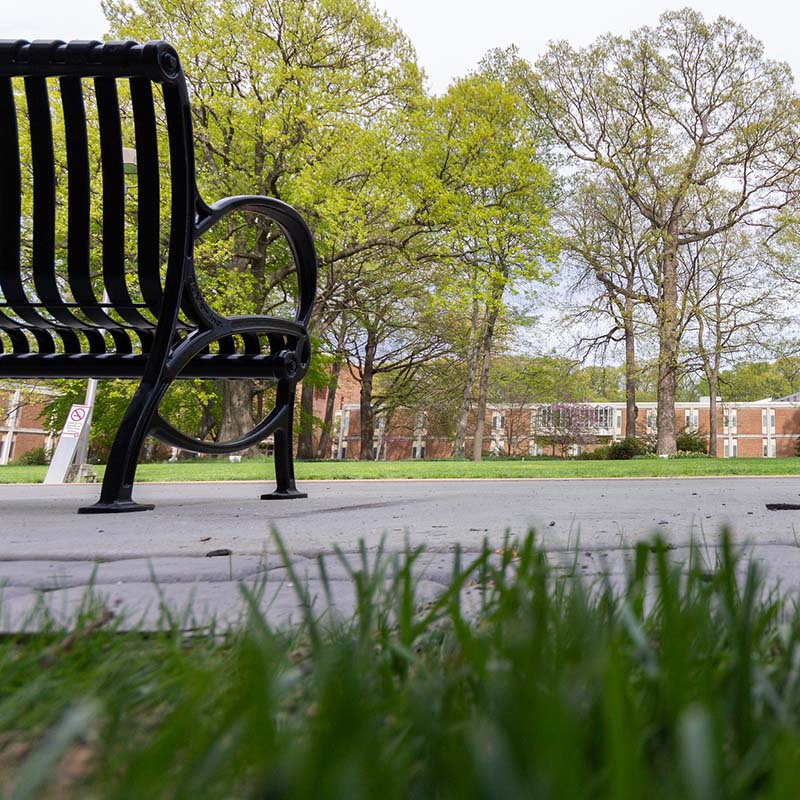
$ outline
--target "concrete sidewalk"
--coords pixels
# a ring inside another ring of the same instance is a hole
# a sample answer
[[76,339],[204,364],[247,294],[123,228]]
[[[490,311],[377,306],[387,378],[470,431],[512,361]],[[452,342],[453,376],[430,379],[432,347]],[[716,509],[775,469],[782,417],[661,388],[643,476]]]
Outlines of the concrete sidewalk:
[[[261,592],[259,602],[271,625],[295,624],[303,612],[297,589],[277,554],[272,531],[280,532],[301,583],[306,586],[319,614],[349,617],[356,603],[350,569],[357,568],[360,539],[373,554],[382,539],[390,552],[423,545],[426,551],[416,567],[421,602],[433,600],[450,579],[454,546],[475,555],[486,539],[493,549],[501,547],[505,535],[520,536],[534,529],[554,561],[591,577],[603,572],[622,577],[634,543],[657,532],[676,548],[672,557],[683,558],[690,540],[701,542],[712,562],[722,527],[730,526],[738,542],[749,543],[751,555],[763,564],[769,576],[792,592],[800,588],[800,511],[770,512],[765,503],[800,503],[800,480],[793,478],[641,480],[367,481],[308,482],[308,500],[260,502],[264,484],[241,482],[197,484],[140,484],[135,499],[157,504],[154,512],[101,516],[78,516],[75,509],[97,498],[97,486],[0,486],[0,627],[19,630],[44,604],[57,622],[67,622],[79,608],[89,586],[108,608],[133,623],[155,628],[167,607],[179,615],[185,627],[203,626],[211,619],[234,625],[246,606],[241,586]],[[330,593],[319,577],[317,555],[325,553]],[[331,555],[335,545],[341,549],[342,558]]]

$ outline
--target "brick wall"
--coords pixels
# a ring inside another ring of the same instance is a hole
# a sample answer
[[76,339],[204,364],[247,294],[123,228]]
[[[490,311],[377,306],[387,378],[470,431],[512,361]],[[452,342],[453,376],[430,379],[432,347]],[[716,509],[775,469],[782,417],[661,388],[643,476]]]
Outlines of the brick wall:
[[25,385],[17,386],[0,386],[0,465],[13,462],[30,450],[53,443],[49,434],[44,428],[42,416],[45,402],[50,391],[46,389],[40,389]]

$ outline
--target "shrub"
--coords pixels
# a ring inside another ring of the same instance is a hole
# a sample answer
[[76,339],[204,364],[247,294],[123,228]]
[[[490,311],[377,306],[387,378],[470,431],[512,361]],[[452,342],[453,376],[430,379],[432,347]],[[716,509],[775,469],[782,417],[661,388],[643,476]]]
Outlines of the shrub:
[[614,460],[627,460],[631,459],[635,456],[646,454],[646,448],[644,444],[635,438],[627,438],[620,441],[611,443],[608,448],[608,458]]
[[46,465],[49,463],[49,457],[44,447],[36,447],[21,454],[18,458],[14,459],[14,464],[23,466]]
[[708,449],[708,441],[697,429],[687,429],[676,437],[676,447],[679,452],[684,452],[707,453]]
[[582,451],[576,458],[580,460],[605,460],[609,458],[609,446],[601,446],[589,451]]

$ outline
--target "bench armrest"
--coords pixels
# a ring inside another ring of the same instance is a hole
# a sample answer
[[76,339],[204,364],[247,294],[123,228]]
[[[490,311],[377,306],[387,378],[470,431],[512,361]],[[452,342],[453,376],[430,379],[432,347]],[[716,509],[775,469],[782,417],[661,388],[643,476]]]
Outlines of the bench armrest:
[[307,327],[310,319],[316,292],[317,278],[317,260],[311,232],[301,215],[291,206],[275,198],[243,195],[226,198],[209,205],[203,205],[201,214],[195,228],[195,239],[204,234],[218,221],[233,211],[246,211],[260,214],[276,222],[286,237],[296,263],[299,294],[298,310],[295,319]]

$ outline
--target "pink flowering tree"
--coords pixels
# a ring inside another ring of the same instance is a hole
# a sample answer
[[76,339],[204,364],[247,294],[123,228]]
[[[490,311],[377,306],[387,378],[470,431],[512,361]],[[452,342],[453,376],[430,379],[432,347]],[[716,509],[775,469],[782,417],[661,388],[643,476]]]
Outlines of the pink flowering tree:
[[538,444],[551,450],[552,455],[558,454],[563,458],[567,458],[571,447],[588,445],[595,442],[598,425],[597,409],[585,403],[565,401],[538,406],[533,412],[532,429]]

